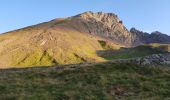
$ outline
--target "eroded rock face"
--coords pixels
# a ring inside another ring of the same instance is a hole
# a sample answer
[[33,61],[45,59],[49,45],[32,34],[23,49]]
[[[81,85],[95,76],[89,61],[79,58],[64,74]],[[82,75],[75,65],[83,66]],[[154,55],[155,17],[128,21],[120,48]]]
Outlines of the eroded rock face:
[[139,45],[143,44],[148,43],[150,35],[149,33],[140,31],[134,28],[131,28],[130,30],[131,34],[133,34],[135,38],[134,45]]
[[134,42],[135,38],[135,36],[128,31],[123,24],[123,22],[119,19],[117,15],[110,13],[106,13],[100,12],[96,13],[90,12],[85,12],[85,13],[75,16],[71,18],[71,26],[80,31],[83,32],[89,33],[93,35],[101,37],[114,42],[117,43],[123,44],[127,46],[132,46]]
[[104,39],[107,41],[113,42],[114,43],[123,45],[129,47],[134,46],[138,46],[143,44],[152,43],[170,43],[170,38],[169,36],[156,31],[156,32],[151,33],[151,34],[137,30],[138,29],[133,28],[129,31],[123,24],[123,21],[120,20],[116,14],[110,13],[97,12],[97,13],[90,12],[86,12],[75,16],[66,18],[61,21],[61,23],[58,19],[56,20],[51,21],[53,22],[58,24],[52,26],[59,26],[57,25],[59,24],[57,23],[62,24],[68,27],[80,32],[87,33],[96,37],[96,36]]
[[134,28],[132,28],[129,32],[128,30],[123,24],[123,23],[118,17],[118,16],[112,13],[107,13],[99,12],[95,13],[91,12],[86,12],[69,18],[70,22],[69,26],[70,26],[79,31],[91,34],[91,35],[98,36],[104,38],[109,41],[127,46],[138,46],[143,44],[154,43],[170,43],[170,36],[163,34],[157,31],[154,32],[150,34],[149,33],[140,31]]

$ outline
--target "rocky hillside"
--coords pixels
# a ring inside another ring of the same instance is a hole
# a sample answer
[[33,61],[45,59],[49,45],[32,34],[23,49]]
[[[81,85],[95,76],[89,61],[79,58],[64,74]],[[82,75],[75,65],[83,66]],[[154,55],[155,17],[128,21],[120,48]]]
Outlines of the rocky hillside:
[[130,31],[136,38],[135,42],[137,42],[141,44],[157,43],[168,44],[170,43],[170,36],[167,35],[157,31],[150,33],[140,31],[134,28],[133,27]]
[[86,12],[84,13],[70,18],[70,22],[69,26],[70,26],[79,31],[91,34],[91,35],[100,37],[112,42],[120,44],[127,46],[132,46],[135,39],[133,35],[133,34],[130,33],[123,24],[123,23],[118,17],[118,16],[112,13],[106,13],[100,12],[96,13],[90,12]]
[[106,39],[106,41],[110,41],[119,44],[129,47],[134,46],[138,46],[142,44],[155,43],[161,43],[165,44],[166,43],[170,43],[170,36],[167,35],[157,31],[151,33],[151,34],[137,30],[138,29],[132,28],[129,32],[127,29],[123,24],[123,21],[118,18],[118,16],[112,13],[107,13],[99,12],[95,13],[91,12],[87,12],[71,17],[67,19],[67,25],[72,28],[81,32],[89,33],[91,35]]

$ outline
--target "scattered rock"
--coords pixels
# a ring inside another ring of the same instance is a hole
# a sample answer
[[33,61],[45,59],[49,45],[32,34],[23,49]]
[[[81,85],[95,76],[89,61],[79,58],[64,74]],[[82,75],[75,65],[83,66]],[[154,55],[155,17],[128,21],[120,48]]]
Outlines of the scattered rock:
[[165,53],[167,54],[154,54],[149,56],[136,58],[128,59],[124,59],[116,60],[116,62],[129,62],[139,65],[170,65],[170,53]]

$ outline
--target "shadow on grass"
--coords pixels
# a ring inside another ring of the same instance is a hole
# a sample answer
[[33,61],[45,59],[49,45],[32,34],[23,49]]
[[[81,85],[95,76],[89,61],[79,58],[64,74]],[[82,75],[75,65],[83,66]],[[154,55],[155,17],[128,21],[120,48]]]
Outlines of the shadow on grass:
[[138,57],[142,57],[150,55],[155,54],[167,53],[167,51],[164,51],[160,49],[151,47],[149,46],[137,46],[139,47],[127,48],[121,48],[118,50],[99,50],[97,51],[97,55],[104,58],[108,60],[119,59],[124,59]]

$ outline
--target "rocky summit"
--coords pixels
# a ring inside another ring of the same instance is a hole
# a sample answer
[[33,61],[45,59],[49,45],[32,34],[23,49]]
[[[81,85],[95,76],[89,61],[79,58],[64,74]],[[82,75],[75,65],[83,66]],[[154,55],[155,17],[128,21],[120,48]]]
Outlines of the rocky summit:
[[[150,34],[139,31],[133,28],[129,31],[123,24],[123,21],[119,19],[117,15],[112,13],[107,13],[99,12],[95,13],[91,12],[86,12],[81,14],[74,16],[66,18],[61,18],[55,19],[50,21],[35,25],[24,28],[10,32],[5,33],[0,35],[0,68],[23,67],[44,66],[48,66],[68,64],[74,64],[88,62],[92,63],[93,62],[97,62],[106,61],[107,59],[100,56],[99,54],[101,51],[114,50],[118,50],[122,48],[127,48],[137,46],[144,44],[153,43],[170,43],[170,37],[166,35],[159,32],[154,32]],[[150,54],[149,52],[145,54]]]
[[112,42],[124,45],[129,46],[133,45],[134,37],[132,35],[126,28],[123,24],[123,21],[120,20],[117,15],[116,15],[112,13],[106,13],[100,12],[96,13],[90,12],[86,12],[84,13],[71,18],[71,23],[76,23],[71,25],[80,31],[88,33],[94,36],[97,36],[105,39]]

